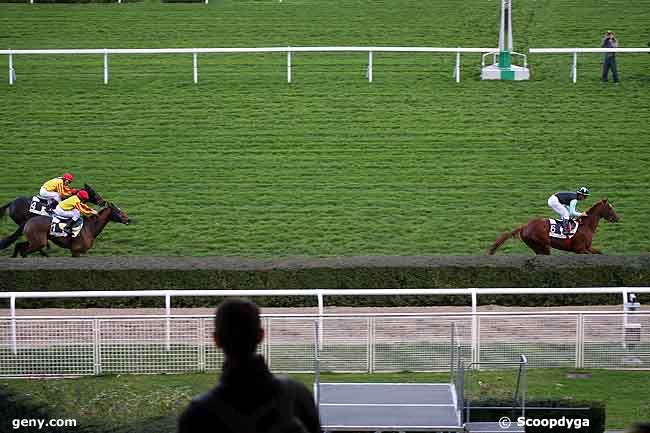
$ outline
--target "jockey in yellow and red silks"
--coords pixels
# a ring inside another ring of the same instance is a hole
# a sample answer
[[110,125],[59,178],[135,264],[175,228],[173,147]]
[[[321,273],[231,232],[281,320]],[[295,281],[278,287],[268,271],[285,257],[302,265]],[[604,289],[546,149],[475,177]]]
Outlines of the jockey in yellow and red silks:
[[64,199],[76,193],[77,191],[69,186],[73,179],[72,174],[66,173],[61,176],[47,181],[41,186],[39,193],[40,197],[49,201],[52,200],[58,204]]

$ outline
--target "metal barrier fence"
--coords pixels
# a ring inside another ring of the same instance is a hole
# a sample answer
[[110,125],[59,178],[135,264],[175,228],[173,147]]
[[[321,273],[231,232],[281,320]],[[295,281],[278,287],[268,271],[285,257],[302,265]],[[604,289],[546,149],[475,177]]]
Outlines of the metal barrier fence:
[[570,73],[570,77],[575,84],[577,81],[577,62],[578,54],[601,53],[599,54],[610,53],[650,53],[650,48],[640,47],[632,47],[628,48],[529,48],[529,54],[572,54],[573,61]]
[[319,52],[359,52],[368,53],[368,62],[366,77],[369,82],[373,82],[373,53],[455,53],[456,61],[453,73],[456,82],[460,82],[461,72],[461,53],[486,53],[499,51],[495,48],[474,48],[458,47],[454,48],[442,47],[404,47],[382,46],[338,46],[328,47],[265,47],[243,48],[173,48],[141,49],[137,48],[125,49],[34,49],[0,50],[0,55],[8,55],[8,68],[9,84],[13,85],[17,79],[14,66],[14,56],[21,55],[103,55],[103,83],[108,85],[109,77],[109,55],[168,54],[191,54],[193,67],[193,82],[198,83],[199,72],[198,59],[198,54],[257,53],[287,53],[287,82],[292,83],[292,53]]
[[[265,315],[262,320],[267,336],[259,349],[274,371],[295,372],[313,372],[315,368],[315,349],[314,322],[321,322],[320,365],[324,372],[448,371],[452,347],[459,345],[459,356],[462,363],[484,363],[508,361],[527,353],[530,367],[623,368],[650,369],[650,313],[574,312],[576,311],[547,313],[367,314],[343,315]],[[169,373],[214,371],[220,369],[223,357],[212,342],[213,320],[210,316],[105,316],[101,317],[0,317],[0,377],[20,377],[133,373]],[[631,330],[624,325],[632,320],[640,325]],[[455,326],[455,344],[450,339],[451,326]],[[16,327],[15,352],[12,331]]]

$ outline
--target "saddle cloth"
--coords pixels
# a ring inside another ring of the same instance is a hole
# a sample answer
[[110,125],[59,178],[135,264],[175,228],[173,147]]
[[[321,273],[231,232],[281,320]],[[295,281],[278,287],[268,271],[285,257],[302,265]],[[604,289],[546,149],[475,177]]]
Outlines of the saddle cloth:
[[53,216],[51,222],[49,235],[56,237],[65,237],[70,235],[75,239],[79,234],[83,226],[83,218],[78,219],[76,223],[72,226],[71,233],[66,229],[71,218],[65,218],[57,216]]
[[49,203],[47,199],[42,198],[38,196],[33,196],[30,204],[29,211],[31,213],[38,215],[46,216],[50,216],[52,210],[48,206]]
[[561,221],[558,221],[552,218],[549,218],[550,225],[549,234],[550,237],[561,239],[572,238],[578,230],[579,224],[577,220],[570,220],[570,231],[567,236],[563,231]]

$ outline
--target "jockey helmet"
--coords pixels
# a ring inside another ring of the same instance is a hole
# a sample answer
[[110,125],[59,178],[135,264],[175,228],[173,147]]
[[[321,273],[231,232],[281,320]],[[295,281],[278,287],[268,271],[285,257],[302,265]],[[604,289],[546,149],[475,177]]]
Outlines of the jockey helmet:
[[584,186],[583,186],[578,189],[577,193],[585,196],[589,196],[590,194],[590,192],[588,188]]
[[72,182],[73,178],[73,175],[69,173],[64,173],[61,178],[64,180],[68,182]]
[[89,199],[89,195],[88,192],[82,189],[83,190],[81,190],[77,192],[77,197],[78,195],[79,199],[84,200],[84,201]]

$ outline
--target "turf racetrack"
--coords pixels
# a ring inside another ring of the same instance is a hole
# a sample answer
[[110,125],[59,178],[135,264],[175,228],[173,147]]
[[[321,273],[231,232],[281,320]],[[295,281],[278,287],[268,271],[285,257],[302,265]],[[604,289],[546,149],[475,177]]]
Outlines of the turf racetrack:
[[[17,85],[7,85],[7,56],[0,57],[0,156],[0,202],[37,192],[41,182],[69,170],[76,175],[76,187],[87,181],[139,222],[132,226],[109,225],[90,253],[96,255],[246,256],[251,257],[482,254],[501,230],[512,229],[534,216],[552,215],[546,204],[549,194],[587,184],[594,192],[587,205],[606,195],[623,218],[619,225],[601,224],[593,246],[610,254],[641,254],[649,252],[650,172],[650,56],[638,53],[617,57],[622,83],[616,87],[599,83],[600,55],[580,55],[577,86],[569,81],[570,56],[529,56],[533,80],[523,83],[481,82],[478,77],[480,55],[463,55],[462,83],[452,80],[455,55],[375,54],[374,83],[365,80],[366,54],[294,54],[292,84],[287,84],[285,55],[199,55],[199,85],[192,84],[192,56],[111,56],[109,86],[102,85],[102,56],[15,57]],[[497,45],[498,3],[480,0],[432,2],[397,0],[389,2],[289,0],[283,1],[221,1],[206,5],[149,3],[54,5],[0,4],[0,45],[4,48],[123,48],[366,45],[480,47]],[[597,46],[604,30],[614,29],[623,47],[647,46],[650,1],[524,1],[514,4],[515,50],[526,53],[529,47]],[[526,252],[522,243],[507,243],[503,253]],[[0,223],[0,237],[13,232],[14,225],[6,219]]]

